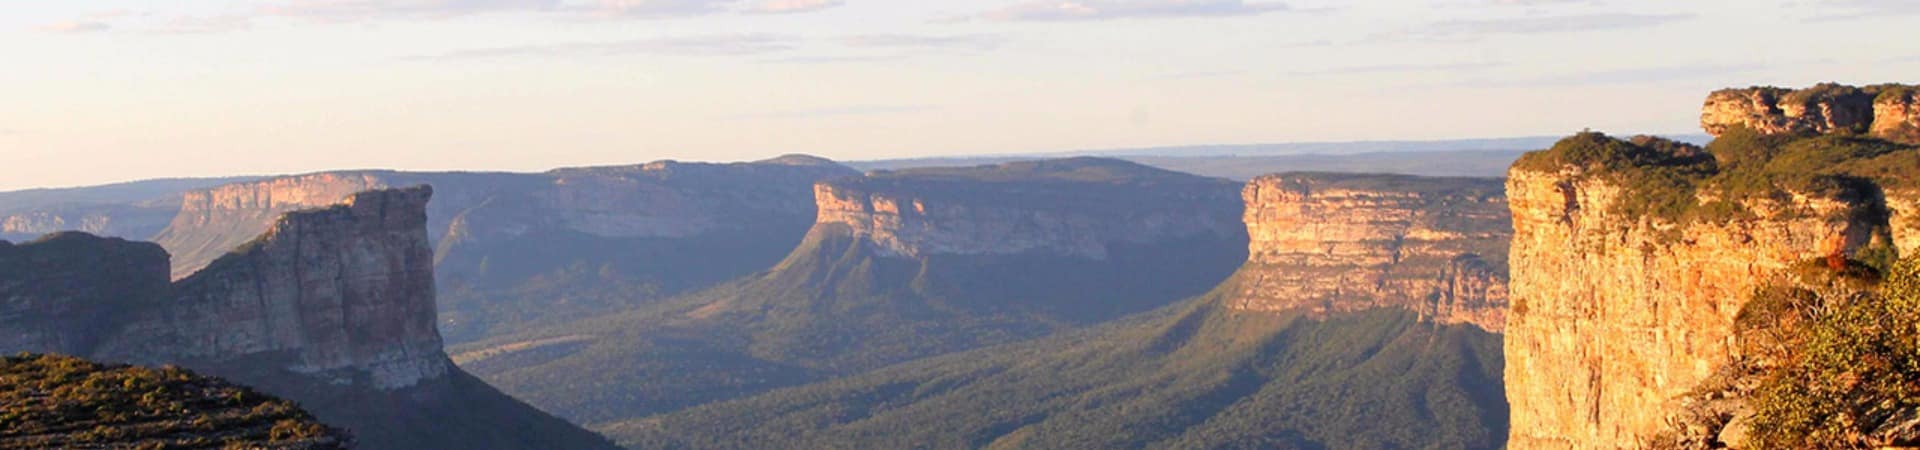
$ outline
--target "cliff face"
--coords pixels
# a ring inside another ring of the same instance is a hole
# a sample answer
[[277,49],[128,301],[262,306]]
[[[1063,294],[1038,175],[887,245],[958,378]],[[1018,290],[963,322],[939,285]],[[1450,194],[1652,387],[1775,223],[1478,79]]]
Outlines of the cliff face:
[[1244,187],[1245,221],[1250,236],[1249,259],[1241,271],[1229,308],[1241,310],[1270,311],[1301,309],[1317,314],[1387,307],[1409,309],[1440,323],[1468,323],[1496,333],[1504,329],[1506,302],[1506,246],[1511,234],[1504,197],[1497,179],[1441,178],[1372,175],[1286,174],[1260,177]]
[[[1920,250],[1920,198],[1905,180],[1920,161],[1916,148],[1869,139],[1820,137],[1816,134],[1897,138],[1888,123],[1905,122],[1886,100],[1901,87],[1855,88],[1825,85],[1807,90],[1756,89],[1720,91],[1709,97],[1702,122],[1715,135],[1743,125],[1778,140],[1740,138],[1700,148],[1654,139],[1617,140],[1592,133],[1577,134],[1550,149],[1524,156],[1510,171],[1507,187],[1513,219],[1511,303],[1506,340],[1506,391],[1514,413],[1509,448],[1640,448],[1670,428],[1687,408],[1685,396],[1743,356],[1737,343],[1742,332],[1734,320],[1761,286],[1796,280],[1795,265],[1849,261],[1869,265]],[[1711,441],[1716,430],[1706,430],[1701,442]]]
[[1708,97],[1701,116],[1702,126],[1710,135],[1719,136],[1731,128],[1741,126],[1766,134],[1792,134],[1803,135],[1845,133],[1866,134],[1898,142],[1920,143],[1920,115],[1916,115],[1915,91],[1912,87],[1896,85],[1869,86],[1864,88],[1832,84],[1824,84],[1812,88],[1797,90],[1768,87],[1723,90],[1715,92]]
[[1611,213],[1624,190],[1602,179],[1582,179],[1572,172],[1546,173],[1516,169],[1507,181],[1514,218],[1512,304],[1507,341],[1507,392],[1514,411],[1511,448],[1633,448],[1661,429],[1676,407],[1670,401],[1685,393],[1735,356],[1734,318],[1757,287],[1795,263],[1832,254],[1856,252],[1870,242],[1874,228],[1886,225],[1873,202],[1841,197],[1803,196],[1781,204],[1752,205],[1762,216],[1719,223],[1691,223],[1677,230]]
[[430,249],[425,235],[426,207],[432,188],[419,187],[351,195],[342,205],[287,214],[256,241],[181,282],[169,314],[148,316],[127,325],[127,331],[106,343],[99,353],[118,360],[151,362],[191,359],[224,359],[279,352],[295,355],[289,369],[349,383],[363,373],[380,389],[405,387],[446,374],[447,364],[435,326],[435,308]]
[[[1182,175],[1172,182],[1118,183],[1104,184],[1080,182],[1073,177],[1110,169],[1122,171],[1154,170],[1126,163],[1088,158],[1007,164],[996,168],[975,168],[962,179],[948,173],[907,171],[817,184],[814,189],[819,212],[815,228],[841,226],[849,233],[870,243],[880,254],[892,256],[1049,254],[1096,260],[1107,259],[1110,244],[1145,243],[1204,236],[1233,236],[1238,225],[1217,206],[1227,202],[1217,181]],[[1023,175],[1016,181],[994,180],[996,170]],[[1118,172],[1099,175],[1118,177],[1145,175]],[[1125,208],[1124,201],[1139,208]]]

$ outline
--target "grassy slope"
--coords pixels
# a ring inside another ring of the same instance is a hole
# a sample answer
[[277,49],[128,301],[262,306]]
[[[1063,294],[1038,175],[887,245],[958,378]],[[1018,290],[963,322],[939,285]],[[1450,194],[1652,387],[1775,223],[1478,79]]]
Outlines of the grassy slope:
[[1506,404],[1500,388],[1501,354],[1499,337],[1473,328],[1420,323],[1410,312],[1374,311],[1316,321],[1285,315],[1232,313],[1215,308],[1224,290],[1182,304],[1077,332],[909,363],[860,375],[608,426],[602,430],[635,448],[1142,448],[1497,448],[1506,436]]
[[120,365],[103,365],[65,356],[23,355],[0,358],[0,449],[57,448],[168,448],[243,446],[247,448],[340,449],[346,436],[339,430],[322,425],[296,405],[218,380],[171,367],[157,369]]

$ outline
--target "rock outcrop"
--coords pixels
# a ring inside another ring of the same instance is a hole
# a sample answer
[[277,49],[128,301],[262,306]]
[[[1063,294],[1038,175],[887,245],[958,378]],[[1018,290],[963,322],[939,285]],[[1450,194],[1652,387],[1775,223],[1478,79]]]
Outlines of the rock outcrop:
[[1796,90],[1772,87],[1758,87],[1717,91],[1708,97],[1701,117],[1702,127],[1711,135],[1718,136],[1735,127],[1745,127],[1764,134],[1784,134],[1805,135],[1845,133],[1870,135],[1898,142],[1920,143],[1920,116],[1914,87],[1899,85],[1884,85],[1857,87],[1834,84],[1823,84],[1811,88]]
[[1259,177],[1244,187],[1245,221],[1250,238],[1249,259],[1240,273],[1230,309],[1262,311],[1303,310],[1320,315],[1385,307],[1411,309],[1439,323],[1469,323],[1497,333],[1504,328],[1506,304],[1506,247],[1511,234],[1506,205],[1498,179],[1460,178],[1429,178],[1389,175],[1283,174]]
[[423,187],[352,194],[343,205],[285,214],[268,232],[191,278],[170,284],[167,277],[167,255],[158,245],[97,237],[75,232],[57,234],[26,244],[0,247],[0,298],[7,299],[0,321],[0,349],[68,353],[142,364],[242,360],[268,355],[290,355],[283,368],[305,374],[326,374],[342,385],[365,379],[376,389],[401,388],[444,375],[448,367],[435,326],[435,303],[430,252],[425,235],[425,210],[432,188]]
[[[1656,139],[1619,140],[1587,132],[1522,158],[1510,172],[1506,187],[1513,218],[1511,302],[1506,339],[1506,389],[1513,413],[1509,449],[1640,448],[1680,418],[1685,397],[1741,356],[1736,318],[1760,286],[1794,276],[1789,269],[1802,264],[1832,265],[1850,259],[1880,259],[1917,250],[1914,191],[1902,187],[1915,162],[1915,149],[1868,141],[1824,140],[1807,145],[1742,142],[1727,145],[1784,145],[1763,151],[1714,147],[1703,149]],[[1702,122],[1716,135],[1738,125],[1766,134],[1873,134],[1889,139],[1887,122],[1905,120],[1874,112],[1872,92],[1895,92],[1897,87],[1860,89],[1826,85],[1803,91],[1764,89],[1721,91],[1710,96]],[[1838,155],[1810,167],[1728,159],[1757,155],[1791,163],[1814,157],[1790,152]]]

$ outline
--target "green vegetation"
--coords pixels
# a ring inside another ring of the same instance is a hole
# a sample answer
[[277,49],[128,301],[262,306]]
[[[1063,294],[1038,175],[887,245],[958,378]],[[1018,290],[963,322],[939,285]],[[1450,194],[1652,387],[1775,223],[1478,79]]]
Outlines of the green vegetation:
[[1743,311],[1740,322],[1750,365],[1760,367],[1758,385],[1751,394],[1752,438],[1757,448],[1863,448],[1916,442],[1892,442],[1880,429],[1899,419],[1898,414],[1920,411],[1920,266],[1913,258],[1894,265],[1881,283],[1881,271],[1865,263],[1836,260],[1811,262],[1800,269],[1802,284],[1794,286],[1777,286],[1762,291]]
[[[1797,194],[1852,202],[1876,197],[1882,189],[1917,187],[1910,174],[1920,166],[1920,147],[1853,135],[1830,135],[1803,137],[1769,136],[1737,127],[1725,133],[1704,149],[1658,138],[1640,137],[1624,141],[1593,132],[1584,132],[1560,141],[1550,149],[1525,155],[1515,165],[1516,169],[1538,172],[1556,172],[1573,168],[1581,178],[1601,177],[1623,189],[1612,212],[1629,217],[1644,217],[1680,224],[1696,221],[1714,222],[1753,216],[1748,206],[1763,201],[1785,201]],[[1884,211],[1855,211],[1864,214],[1884,214]]]
[[121,365],[104,365],[69,357],[25,354],[0,360],[0,449],[57,448],[221,448],[338,449],[350,444],[344,432],[323,425],[291,403],[173,367],[154,369]]
[[1500,337],[1473,328],[1422,323],[1413,313],[1385,310],[1336,316],[1320,322],[1295,315],[1232,312],[1217,306],[1233,288],[1224,286],[1213,293],[1174,306],[1087,329],[1026,342],[937,357],[854,376],[607,426],[604,430],[631,448],[1284,448],[1499,448],[1506,435],[1507,407],[1501,387]]
[[504,390],[569,419],[589,424],[628,419],[855,373],[925,357],[1018,341],[1153,309],[1205,291],[1229,275],[1246,256],[1244,241],[1217,237],[1151,244],[1110,246],[1107,261],[1048,255],[937,255],[916,259],[879,256],[867,242],[838,231],[824,230],[808,238],[791,256],[769,272],[613,316],[567,323],[457,349],[464,350],[562,336],[591,336],[590,342],[558,345],[462,364]]
[[[576,422],[592,425],[635,418],[861,372],[926,357],[1024,340],[1153,309],[1205,292],[1227,277],[1246,257],[1246,240],[1239,227],[1220,227],[1221,233],[1144,243],[1106,242],[1104,259],[1035,252],[1008,254],[933,254],[914,257],[882,254],[872,242],[839,225],[820,225],[770,270],[711,288],[641,305],[623,313],[545,326],[514,335],[455,347],[463,366],[516,396]],[[1104,159],[1078,159],[968,168],[902,171],[864,181],[835,182],[835,186],[885,186],[916,198],[951,196],[952,204],[969,208],[1017,208],[1022,201],[1075,202],[1054,212],[1085,212],[1100,220],[1128,220],[1143,211],[1191,210],[1216,223],[1237,223],[1242,205],[1237,184]],[[1093,213],[1081,208],[1096,204],[1128,212]],[[984,214],[976,220],[1015,220],[1002,215]]]

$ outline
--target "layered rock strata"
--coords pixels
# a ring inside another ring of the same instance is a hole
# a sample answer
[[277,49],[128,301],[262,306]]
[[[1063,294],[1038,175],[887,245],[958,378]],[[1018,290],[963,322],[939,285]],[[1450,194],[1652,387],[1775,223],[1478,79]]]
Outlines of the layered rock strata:
[[1250,238],[1248,262],[1241,270],[1229,308],[1256,311],[1305,310],[1318,315],[1386,307],[1413,310],[1439,323],[1468,323],[1493,332],[1502,331],[1507,300],[1505,252],[1511,230],[1498,179],[1412,177],[1388,175],[1282,174],[1259,177],[1244,187],[1245,221]]
[[[1106,260],[1110,245],[1161,242],[1183,238],[1231,236],[1237,226],[1217,205],[1232,202],[1224,197],[1217,180],[1188,176],[1113,160],[1078,158],[1015,163],[979,168],[887,172],[817,184],[815,190],[818,213],[815,229],[839,227],[868,243],[881,254],[893,256],[1046,254],[1096,260]],[[1117,177],[1113,183],[1099,183],[1075,178],[1097,171],[1104,177]],[[995,171],[1019,175],[1010,179],[995,179]],[[1140,177],[1137,182],[1118,179]]]
[[447,363],[436,328],[432,258],[426,235],[426,206],[433,190],[422,187],[354,194],[335,207],[287,213],[265,234],[247,246],[212,263],[207,269],[181,281],[168,314],[145,315],[98,351],[111,359],[147,362],[221,358],[279,352],[295,355],[288,369],[307,374],[327,374],[343,385],[364,373],[378,389],[401,388],[446,374]]

